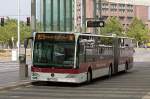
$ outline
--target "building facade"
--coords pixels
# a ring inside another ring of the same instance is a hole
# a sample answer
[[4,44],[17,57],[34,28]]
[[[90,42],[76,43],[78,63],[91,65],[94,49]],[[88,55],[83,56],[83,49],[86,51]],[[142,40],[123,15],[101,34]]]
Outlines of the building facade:
[[140,19],[148,26],[149,26],[148,17],[148,7],[142,6],[133,5],[132,3],[126,3],[120,2],[122,3],[116,2],[110,2],[107,0],[36,0],[36,14],[34,15],[36,18],[36,26],[39,30],[40,31],[61,31],[65,32],[69,31],[84,32],[95,32],[96,28],[87,28],[86,25],[87,21],[90,20],[99,20],[101,17],[104,21],[105,20],[109,17],[113,17],[114,16],[118,18],[122,24],[125,29],[131,24],[133,18],[137,16]]
[[137,5],[135,7],[135,15],[137,18],[142,20],[148,28],[150,28],[150,24],[149,15],[150,14],[149,11],[149,9],[150,11],[149,6]]
[[[117,17],[122,24],[125,30],[128,28],[132,21],[134,17],[136,17],[143,21],[145,25],[149,27],[150,29],[150,22],[148,16],[150,11],[148,11],[149,9],[149,7],[144,5],[135,5],[133,1],[134,0],[130,0],[133,2],[121,2],[117,1],[115,2],[111,2],[108,0],[76,0],[79,1],[83,1],[85,2],[80,2],[81,5],[85,5],[83,6],[82,6],[80,11],[84,12],[81,14],[80,12],[81,18],[80,23],[83,25],[80,25],[83,30],[83,27],[89,19],[90,20],[97,20],[101,19],[105,21],[107,18],[112,17]],[[86,28],[86,32],[93,32],[94,28],[92,29]]]
[[[101,12],[102,10],[101,14],[101,18],[104,20],[105,20],[109,17],[113,17],[113,16],[118,18],[119,20],[122,24],[124,28],[127,28],[131,22],[134,17],[134,13],[135,9],[134,10],[135,5],[126,3],[119,3],[104,1],[102,1],[101,6]],[[100,14],[98,10],[99,10],[98,6],[100,6],[99,4],[101,3],[97,3],[97,15],[100,16]]]
[[[36,0],[35,4],[36,14],[34,15],[36,18],[36,26],[39,31],[61,31],[65,32],[74,31],[76,32],[85,31],[86,25],[86,21],[94,18],[93,12],[97,10],[94,10],[95,4],[94,5],[95,0]],[[92,32],[92,29],[90,29],[88,30]]]
[[122,2],[109,2],[109,0],[102,0],[102,1],[101,5],[99,4],[101,3],[97,3],[97,15],[100,16],[99,6],[102,6],[101,7],[101,17],[104,21],[105,20],[109,17],[115,16],[116,17],[117,17],[122,24],[125,29],[128,28],[128,27],[131,23],[133,18],[136,17],[144,22],[146,26],[148,26],[150,29],[150,22],[148,17],[150,10],[149,12],[149,8],[148,6],[140,5],[136,5],[131,2],[127,2],[129,3],[125,2],[124,3]]

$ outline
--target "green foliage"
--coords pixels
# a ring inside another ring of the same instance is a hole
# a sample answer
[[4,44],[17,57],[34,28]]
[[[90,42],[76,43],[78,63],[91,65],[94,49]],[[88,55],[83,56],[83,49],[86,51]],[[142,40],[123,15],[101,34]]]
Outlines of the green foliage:
[[[18,20],[14,19],[7,18],[6,20],[5,18],[5,23],[4,27],[0,27],[0,36],[1,34],[0,39],[1,44],[3,42],[5,44],[11,44],[12,42],[12,36],[14,38],[14,42],[16,45],[17,39],[17,21]],[[26,22],[21,21],[20,24],[20,38],[22,43],[24,39],[24,38],[30,36],[31,32],[31,30],[29,26],[26,26]]]
[[5,50],[0,49],[0,53],[5,53],[7,51]]
[[100,30],[101,33],[100,34],[108,35],[115,34],[120,36],[124,34],[122,34],[123,32],[123,26],[122,25],[116,17],[111,17],[107,19],[106,22],[105,26],[102,28]]
[[140,43],[144,42],[149,39],[148,32],[149,34],[149,30],[142,21],[137,18],[134,18],[132,22],[129,27],[128,32],[127,30],[127,35],[130,37],[135,38],[136,41]]

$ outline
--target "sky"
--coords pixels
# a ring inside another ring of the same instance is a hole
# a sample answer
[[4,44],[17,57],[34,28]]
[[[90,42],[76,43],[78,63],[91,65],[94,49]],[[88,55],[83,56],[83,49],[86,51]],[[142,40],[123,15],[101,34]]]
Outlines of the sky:
[[150,6],[150,0],[135,0],[135,3],[140,5],[141,4]]
[[[17,1],[19,0],[0,0],[1,4],[0,2],[0,17],[8,17],[6,16],[13,17],[17,17]],[[20,13],[21,17],[19,17],[23,20],[26,20],[26,17],[30,16],[30,12],[31,12],[30,10],[31,6],[30,8],[31,4],[30,6],[31,0],[20,0]],[[108,0],[110,1],[125,2],[132,2],[137,4],[141,4],[148,5],[150,6],[150,0]]]
[[[13,17],[17,17],[18,12],[17,8],[18,10],[17,4],[18,0],[0,0],[0,17],[8,17],[6,16]],[[20,18],[24,20],[26,20],[26,17],[30,16],[30,7],[31,9],[30,5],[31,1],[29,0],[20,0],[20,16],[21,14]]]
[[111,1],[120,2],[127,3],[125,2],[133,3],[138,5],[142,5],[140,4],[145,5],[146,5],[150,6],[150,0],[108,0]]

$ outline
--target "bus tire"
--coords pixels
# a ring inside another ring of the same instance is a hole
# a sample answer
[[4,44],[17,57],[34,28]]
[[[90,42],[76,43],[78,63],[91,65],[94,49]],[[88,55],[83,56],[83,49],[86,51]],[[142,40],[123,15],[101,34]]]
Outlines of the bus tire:
[[112,65],[110,65],[109,68],[108,75],[110,79],[112,75]]
[[40,82],[38,81],[34,81],[30,83],[32,84],[30,85],[36,86],[40,85]]
[[92,80],[92,72],[90,68],[87,73],[87,83],[90,83]]
[[125,72],[128,72],[128,62],[126,62],[125,65]]

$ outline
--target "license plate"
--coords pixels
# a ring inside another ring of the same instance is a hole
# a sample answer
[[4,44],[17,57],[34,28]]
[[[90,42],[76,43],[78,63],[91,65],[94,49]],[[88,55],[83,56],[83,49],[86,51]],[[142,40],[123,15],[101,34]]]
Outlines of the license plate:
[[57,78],[47,78],[48,81],[57,81]]

